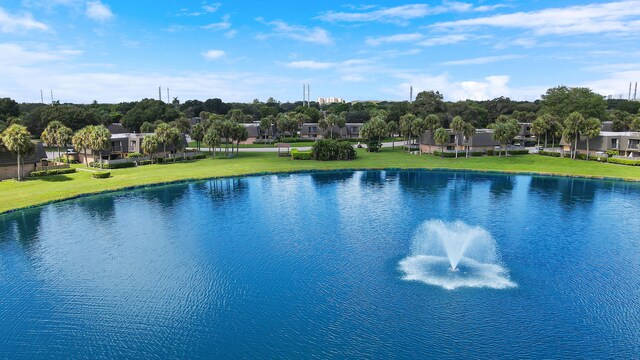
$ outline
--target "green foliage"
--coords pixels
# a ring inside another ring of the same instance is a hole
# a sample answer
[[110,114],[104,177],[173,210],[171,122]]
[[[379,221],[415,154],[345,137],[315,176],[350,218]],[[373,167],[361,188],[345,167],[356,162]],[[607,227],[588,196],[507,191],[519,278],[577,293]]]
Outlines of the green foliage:
[[313,158],[313,152],[311,151],[301,151],[295,148],[291,150],[291,158],[294,160],[312,160]]
[[619,158],[609,158],[608,161],[610,163],[622,165],[635,166],[640,166],[640,160],[627,159]]
[[540,113],[549,113],[562,119],[567,118],[571,113],[576,112],[580,113],[584,118],[593,117],[601,119],[605,117],[605,111],[607,107],[607,103],[602,96],[587,88],[560,86],[546,90],[546,94],[542,96]]
[[148,122],[144,122],[140,127],[140,132],[143,133],[153,133],[155,130],[156,126],[154,123]]
[[606,153],[609,157],[616,156],[620,155],[618,150],[610,149],[611,150],[607,150]]
[[56,162],[70,164],[76,164],[79,162],[75,160],[70,158],[68,159],[64,156],[60,156],[62,157],[57,157],[53,160]]
[[152,157],[154,153],[158,151],[159,146],[159,142],[157,136],[158,135],[153,134],[151,135],[145,136],[142,141],[141,148],[142,151],[146,154]]
[[378,152],[380,147],[381,140],[386,136],[387,132],[387,125],[385,121],[382,117],[378,116],[366,123],[360,128],[360,137],[367,139],[368,147],[368,152]]
[[65,168],[61,169],[56,169],[37,171],[32,171],[30,174],[31,177],[41,177],[46,176],[57,175],[75,173],[77,169],[73,168]]
[[133,153],[128,153],[127,158],[134,158],[143,157],[143,154],[135,152],[131,152]]
[[152,99],[144,99],[135,104],[124,116],[121,121],[124,127],[132,131],[140,132],[139,131],[144,122],[153,123],[159,120],[166,122],[170,122],[176,120],[179,116],[179,114],[174,107],[161,101]]
[[322,161],[341,160],[351,160],[357,158],[357,154],[351,143],[344,141],[339,141],[328,139],[323,139],[317,141],[314,145],[312,151],[314,159]]
[[301,142],[305,142],[312,143],[316,141],[315,139],[311,139],[292,137],[282,137],[278,139],[279,144],[280,143],[288,143]]
[[92,178],[99,179],[103,179],[108,178],[112,175],[111,174],[110,172],[95,172],[93,173],[92,174]]
[[542,150],[538,152],[538,154],[544,156],[557,157],[561,157],[561,153],[557,152],[553,152],[545,151]]
[[[505,152],[509,155],[524,155],[529,154],[529,150],[525,149],[521,150],[509,150]],[[492,149],[488,149],[486,153],[488,156],[492,156],[496,155],[496,151]]]
[[18,103],[10,98],[6,97],[4,98],[0,98],[0,121],[6,121],[10,117],[18,117],[20,114],[20,109]]
[[443,100],[443,95],[437,91],[422,91],[417,94],[415,100],[412,104],[412,112],[418,116],[425,117],[431,114],[445,113],[446,108],[445,104]]
[[[128,168],[135,167],[137,163],[133,162],[123,162],[125,163],[102,164],[102,168],[107,169],[115,169]],[[88,164],[92,167],[99,168],[100,167],[100,163],[96,162],[92,162]]]
[[141,161],[137,164],[140,166],[148,165],[153,164],[153,161],[151,160],[145,160]]

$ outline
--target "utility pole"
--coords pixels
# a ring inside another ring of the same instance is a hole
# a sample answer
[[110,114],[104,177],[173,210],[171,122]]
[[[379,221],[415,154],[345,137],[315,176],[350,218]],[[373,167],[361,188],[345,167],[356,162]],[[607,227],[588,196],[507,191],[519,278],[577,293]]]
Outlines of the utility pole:
[[158,89],[159,95],[159,101],[162,101],[161,91],[161,87],[160,85]]
[[40,93],[41,91],[41,103],[44,104],[43,92],[41,88]]

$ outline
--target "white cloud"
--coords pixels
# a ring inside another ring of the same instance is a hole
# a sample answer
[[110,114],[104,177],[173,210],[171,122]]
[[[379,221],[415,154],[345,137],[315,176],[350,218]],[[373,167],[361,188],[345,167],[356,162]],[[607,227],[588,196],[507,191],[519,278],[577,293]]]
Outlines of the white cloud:
[[442,65],[448,66],[471,65],[476,65],[492,63],[506,61],[510,60],[523,58],[525,56],[519,55],[502,55],[498,56],[479,57],[466,59],[458,60],[443,62]]
[[225,37],[230,38],[234,38],[238,33],[238,31],[234,29],[233,29],[231,30],[230,30],[225,33]]
[[477,7],[470,3],[451,1],[444,1],[441,5],[435,6],[431,6],[427,4],[410,4],[368,11],[369,7],[360,12],[344,12],[328,11],[321,14],[316,18],[330,22],[380,22],[395,23],[405,25],[411,20],[423,18],[430,15],[435,15],[450,12],[484,12],[493,10],[505,5],[481,6]]
[[204,28],[202,29],[217,31],[230,29],[232,25],[229,20],[230,20],[230,15],[226,15],[222,17],[222,22],[212,23],[201,27]]
[[[626,67],[622,64],[619,64],[618,69],[612,68],[613,72],[598,80],[588,81],[579,85],[590,88],[596,92],[605,96],[611,95],[615,98],[622,98],[626,99],[628,97],[629,83],[632,79],[640,79],[640,69],[637,65],[634,69],[632,66]],[[633,96],[633,88],[631,96]]]
[[51,50],[46,48],[36,49],[28,49],[20,45],[12,43],[0,43],[0,64],[3,67],[11,67],[20,64],[21,66],[38,64],[64,61],[69,60],[77,56],[82,54],[82,51],[73,49],[61,49]]
[[272,28],[272,33],[259,35],[258,38],[263,39],[274,36],[294,39],[299,41],[325,45],[333,45],[333,40],[328,31],[319,27],[310,28],[300,25],[292,25],[280,20],[277,20],[268,22],[261,18],[257,18],[256,20]]
[[470,37],[469,35],[461,34],[451,34],[447,35],[432,37],[418,43],[418,45],[425,46],[430,46],[447,45],[454,44],[468,40]]
[[27,13],[19,15],[10,14],[4,9],[0,7],[0,32],[5,33],[12,33],[27,30],[39,30],[46,31],[50,28],[45,24],[34,19],[31,14]]
[[447,22],[443,22],[432,25],[432,27],[454,29],[473,26],[481,26],[530,30],[539,35],[562,35],[593,34],[614,32],[619,33],[628,33],[637,32],[640,26],[640,22],[637,17],[640,16],[640,1],[632,0],[606,3],[575,6],[560,8],[551,8],[535,11],[514,13]]
[[316,70],[320,70],[329,69],[336,66],[338,63],[326,62],[320,62],[309,60],[305,60],[301,61],[296,61],[287,63],[286,66],[290,68],[299,69]]
[[531,101],[539,98],[542,93],[548,88],[545,87],[511,88],[508,84],[511,77],[504,75],[499,75],[487,76],[478,80],[466,80],[458,81],[452,80],[447,73],[435,76],[410,73],[400,73],[395,76],[404,81],[394,88],[388,89],[382,89],[382,91],[404,98],[409,93],[409,89],[412,85],[415,93],[426,90],[437,90],[441,92],[447,101],[472,100],[487,100],[502,96],[507,96],[517,100],[523,100],[527,99]]
[[176,16],[200,16],[217,12],[220,7],[221,7],[221,3],[214,3],[210,4],[204,3],[201,7],[201,11],[191,11],[187,8],[184,8],[180,9]]
[[423,35],[419,33],[408,33],[404,34],[398,34],[389,36],[375,37],[371,37],[367,38],[366,43],[372,46],[377,46],[383,44],[393,43],[410,42],[414,42],[422,39]]
[[203,5],[202,8],[205,12],[209,13],[213,13],[217,11],[220,8],[221,4],[219,3],[214,3],[209,5],[207,4]]
[[108,6],[99,1],[86,2],[86,15],[90,18],[94,20],[102,22],[110,20],[114,16],[112,12]]
[[208,60],[216,60],[221,58],[226,55],[225,51],[221,50],[209,50],[202,53],[203,57]]

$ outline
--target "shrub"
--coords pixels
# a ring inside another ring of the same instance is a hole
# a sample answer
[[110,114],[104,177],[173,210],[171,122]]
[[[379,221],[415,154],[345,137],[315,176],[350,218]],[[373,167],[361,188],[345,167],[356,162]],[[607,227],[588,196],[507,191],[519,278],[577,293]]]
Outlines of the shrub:
[[293,160],[311,160],[313,159],[313,155],[312,151],[299,151],[299,150],[295,148],[291,150],[291,156]]
[[381,148],[381,143],[380,143],[377,141],[371,141],[371,140],[367,142],[367,151],[372,152],[379,152],[380,146]]
[[[508,150],[507,153],[510,155],[522,155],[529,154],[529,150],[525,149],[521,150]],[[504,150],[499,151],[491,149],[490,149],[485,153],[489,156],[497,156],[499,153],[504,154],[505,152]]]
[[165,161],[165,159],[161,157],[159,158],[157,158],[157,163],[160,164],[164,163]]
[[109,178],[111,173],[109,172],[94,172],[93,174],[92,172],[92,177],[98,179],[100,179]]
[[607,150],[606,153],[609,157],[616,156],[620,155],[618,150],[610,149],[611,150]]
[[455,157],[455,153],[453,152],[445,152],[434,150],[433,153],[433,155],[442,157],[451,158]]
[[561,153],[557,152],[552,152],[540,150],[538,153],[539,155],[555,157],[561,157]]
[[327,139],[317,140],[312,149],[313,158],[320,161],[343,160],[348,160],[355,159],[357,155],[356,151],[350,143],[345,141],[339,141]]
[[62,156],[63,157],[58,157],[53,160],[56,162],[57,162],[69,164],[77,164],[78,162],[78,161],[71,158],[67,159],[66,157]]
[[153,163],[152,160],[143,160],[138,163],[139,166],[149,165]]
[[202,154],[198,154],[193,157],[193,159],[204,159],[206,158],[206,154],[204,153],[200,153]]
[[60,175],[64,174],[75,173],[77,169],[73,168],[65,168],[61,169],[55,169],[38,171],[34,171],[30,173],[30,176],[34,177],[38,177],[56,175]]
[[302,138],[290,137],[285,137],[278,139],[277,143],[278,142],[283,143],[302,142],[314,142],[317,140],[313,139]]
[[640,160],[627,159],[617,158],[609,158],[608,161],[610,163],[622,165],[635,166],[640,166]]
[[131,153],[130,152],[127,156],[127,158],[134,158],[143,157],[143,154],[135,152]]

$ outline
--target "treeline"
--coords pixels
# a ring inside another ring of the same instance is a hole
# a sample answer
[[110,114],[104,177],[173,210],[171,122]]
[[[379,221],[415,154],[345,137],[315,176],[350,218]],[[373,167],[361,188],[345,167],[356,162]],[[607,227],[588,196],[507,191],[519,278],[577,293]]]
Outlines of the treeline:
[[[9,98],[0,99],[0,131],[12,124],[17,123],[27,127],[32,134],[38,137],[50,122],[57,121],[75,131],[89,125],[108,125],[112,123],[120,123],[130,131],[152,131],[160,123],[173,123],[184,133],[190,128],[189,119],[203,115],[207,117],[213,115],[239,122],[256,122],[266,118],[274,119],[286,114],[288,118],[295,118],[300,121],[320,123],[331,114],[338,115],[345,123],[364,123],[377,116],[384,115],[385,121],[398,123],[404,115],[410,114],[423,119],[430,115],[437,115],[440,127],[449,128],[452,120],[458,115],[476,128],[486,128],[502,115],[512,118],[519,122],[531,123],[542,114],[548,113],[563,119],[571,112],[578,111],[584,116],[613,122],[613,130],[624,131],[632,129],[640,107],[640,102],[621,100],[608,100],[586,88],[570,88],[562,86],[548,90],[541,100],[530,102],[515,101],[505,97],[482,101],[469,100],[453,102],[444,101],[441,93],[437,91],[425,91],[418,93],[414,102],[361,102],[332,104],[320,106],[313,101],[306,107],[300,102],[281,103],[270,97],[266,102],[255,100],[251,103],[226,103],[217,97],[206,101],[188,100],[182,103],[177,98],[171,103],[151,99],[115,104],[100,104],[96,102],[86,105],[56,103],[49,105],[26,103],[20,104]],[[565,107],[556,104],[568,103],[573,111],[567,112]]]

